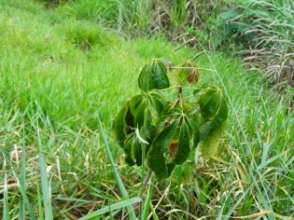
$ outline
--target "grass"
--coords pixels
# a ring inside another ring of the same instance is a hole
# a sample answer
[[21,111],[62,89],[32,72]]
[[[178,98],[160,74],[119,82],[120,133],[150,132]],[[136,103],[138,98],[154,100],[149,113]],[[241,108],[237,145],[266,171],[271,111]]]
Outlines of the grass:
[[[76,1],[59,1],[60,5],[54,4],[59,15],[55,19],[59,20],[65,17],[73,17],[80,20],[86,20],[97,23],[101,23],[105,25],[113,28],[127,36],[151,36],[155,34],[161,34],[173,41],[194,47],[199,49],[199,44],[204,45],[211,50],[224,50],[232,52],[241,57],[244,57],[249,67],[262,69],[267,75],[274,85],[275,83],[279,89],[289,85],[293,87],[293,29],[294,19],[293,15],[294,5],[292,0],[268,0],[264,1],[248,0],[240,0],[236,1],[226,0],[211,0],[207,1],[199,0],[195,1],[185,0],[168,1],[156,0],[138,0],[134,1],[126,0],[110,0],[101,2],[89,0],[74,0]],[[57,3],[58,1],[53,0],[41,0],[41,2],[48,2]]]
[[[184,48],[176,50],[177,45],[172,45],[160,37],[149,39],[142,38],[127,40],[119,36],[114,30],[99,26],[95,21],[82,19],[69,15],[63,19],[58,9],[45,9],[41,4],[29,1],[25,4],[19,0],[0,2],[0,57],[0,213],[3,219],[76,219],[89,214],[100,214],[93,219],[122,219],[128,216],[127,206],[132,204],[138,216],[140,207],[137,197],[141,195],[142,170],[138,167],[129,167],[124,163],[122,151],[112,139],[110,128],[113,116],[128,97],[138,92],[136,87],[138,72],[143,65],[157,57],[180,64],[187,59],[193,59],[198,52]],[[183,167],[177,167],[171,179],[159,183],[152,176],[144,204],[142,216],[157,219],[196,219],[200,217],[210,219],[231,219],[236,217],[246,219],[294,219],[294,185],[294,129],[293,112],[288,111],[288,97],[278,95],[269,89],[264,78],[256,72],[247,72],[243,67],[241,61],[220,53],[211,54],[205,51],[193,63],[202,68],[201,81],[220,85],[225,90],[230,106],[230,116],[223,145],[223,152],[219,161],[204,163],[197,151]],[[113,172],[113,166],[108,160],[101,131],[98,125],[98,111],[102,120],[114,162],[128,194],[129,201],[120,194]]]
[[[107,153],[107,156],[111,164],[116,181],[119,189],[124,199],[129,199],[128,193],[124,185],[117,168],[112,155],[108,140],[104,131],[104,129],[100,118],[98,115],[99,131],[103,139],[106,153]],[[135,220],[136,218],[136,214],[132,206],[130,205],[126,208],[128,208],[128,212],[130,217],[130,219]]]
[[284,87],[288,84],[293,87],[293,69],[294,29],[294,17],[293,15],[294,5],[293,1],[284,0],[286,1],[274,1],[270,0],[264,1],[246,0],[248,1],[238,2],[235,8],[226,11],[217,22],[219,27],[214,33],[222,32],[221,37],[224,45],[228,48],[230,40],[235,42],[235,46],[239,46],[236,52],[244,56],[246,61],[252,66],[252,63],[261,68],[264,69],[270,79],[277,84],[277,87]]

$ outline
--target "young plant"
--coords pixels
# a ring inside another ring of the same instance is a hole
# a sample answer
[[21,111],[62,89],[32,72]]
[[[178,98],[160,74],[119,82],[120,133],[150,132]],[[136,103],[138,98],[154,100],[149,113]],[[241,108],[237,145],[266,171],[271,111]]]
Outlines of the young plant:
[[154,60],[152,64],[144,66],[138,78],[138,85],[141,90],[141,94],[135,96],[128,100],[117,115],[113,124],[113,130],[115,137],[120,145],[124,150],[126,156],[125,159],[129,165],[136,165],[140,166],[146,164],[155,174],[160,180],[169,177],[175,166],[182,164],[187,160],[190,152],[200,145],[202,154],[205,159],[209,159],[216,156],[219,144],[223,131],[225,122],[228,114],[228,110],[225,97],[220,89],[214,86],[198,86],[194,89],[193,94],[187,94],[185,87],[193,84],[197,84],[199,75],[197,70],[193,67],[191,63],[187,62],[181,67],[178,67],[176,93],[173,98],[173,89],[170,85],[166,67],[162,62]]

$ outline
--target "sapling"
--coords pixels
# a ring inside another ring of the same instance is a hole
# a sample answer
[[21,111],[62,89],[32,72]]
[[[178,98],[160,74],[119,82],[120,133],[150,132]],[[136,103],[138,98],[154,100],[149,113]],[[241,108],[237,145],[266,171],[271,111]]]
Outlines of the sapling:
[[[208,160],[216,156],[223,131],[228,112],[226,101],[221,89],[215,86],[198,85],[199,75],[198,71],[191,63],[187,62],[181,67],[167,69],[165,65],[160,61],[154,60],[151,64],[145,65],[140,73],[138,83],[141,93],[131,98],[122,106],[113,123],[113,131],[116,139],[125,152],[125,159],[128,165],[147,165],[155,174],[158,179],[163,179],[169,177],[175,167],[184,163],[187,159],[189,155],[197,146],[201,147],[202,156]],[[168,70],[176,74],[177,85],[172,88],[168,75]],[[192,94],[185,92],[185,87],[192,87],[194,89]],[[175,96],[173,96],[173,90],[177,91]]]

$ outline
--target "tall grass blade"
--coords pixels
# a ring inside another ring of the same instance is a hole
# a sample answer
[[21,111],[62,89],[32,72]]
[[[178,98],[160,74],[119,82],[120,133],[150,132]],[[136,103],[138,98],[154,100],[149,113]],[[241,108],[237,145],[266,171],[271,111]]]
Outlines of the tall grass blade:
[[43,201],[44,208],[45,214],[45,220],[53,220],[53,215],[51,203],[51,192],[47,174],[46,167],[45,159],[43,154],[41,152],[39,155],[39,162],[41,178],[41,185]]
[[46,167],[46,164],[44,155],[41,150],[42,146],[41,140],[40,137],[39,128],[37,128],[38,137],[39,151],[40,149],[39,156],[39,163],[41,179],[41,188],[43,200],[44,209],[45,213],[45,220],[53,220],[53,214],[51,202],[51,192],[50,185],[48,179]]
[[11,164],[12,171],[15,178],[17,182],[18,187],[20,194],[20,204],[19,219],[24,220],[26,219],[26,211],[27,209],[30,218],[28,219],[35,220],[36,220],[36,217],[32,206],[27,195],[26,188],[26,164],[27,166],[26,159],[26,153],[24,147],[22,147],[22,153],[20,171],[20,175],[18,176],[15,171],[14,167]]
[[151,201],[151,185],[149,185],[146,198],[144,202],[142,213],[141,218],[139,219],[143,220],[147,220],[148,218]]
[[[114,174],[115,178],[122,196],[124,199],[128,199],[128,193],[123,183],[116,165],[113,158],[110,148],[109,143],[104,130],[99,114],[98,115],[98,122],[99,130],[101,134],[103,139],[104,145],[107,155],[108,158],[111,164]],[[131,204],[127,206],[129,217],[131,220],[135,220],[137,219],[136,216],[134,209]]]
[[4,196],[3,201],[4,199],[3,210],[3,220],[9,220],[9,214],[8,197],[8,184],[7,177],[8,179],[7,174],[6,165],[6,161],[4,158],[4,167],[5,171],[4,178]]
[[133,204],[141,202],[141,198],[139,197],[135,197],[126,200],[120,201],[116,203],[110,205],[102,208],[96,211],[92,212],[81,218],[78,220],[87,220],[95,218],[95,219],[99,216],[107,213],[110,212],[121,209],[125,208],[125,207],[133,205]]

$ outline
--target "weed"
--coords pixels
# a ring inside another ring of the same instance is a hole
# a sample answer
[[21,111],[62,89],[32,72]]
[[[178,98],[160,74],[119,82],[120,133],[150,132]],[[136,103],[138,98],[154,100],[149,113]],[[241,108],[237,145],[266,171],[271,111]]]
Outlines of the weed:
[[124,105],[118,114],[114,122],[113,129],[117,139],[126,154],[126,162],[130,165],[144,165],[145,161],[148,161],[148,165],[160,180],[169,177],[176,165],[181,165],[186,161],[191,151],[197,147],[200,141],[201,145],[202,154],[206,159],[210,159],[216,156],[219,144],[227,117],[228,111],[225,99],[220,89],[216,87],[205,86],[196,88],[192,97],[194,96],[194,100],[188,101],[187,96],[184,92],[185,84],[194,84],[198,82],[199,74],[197,70],[190,63],[186,63],[181,67],[177,75],[178,83],[176,100],[172,101],[167,101],[160,91],[165,89],[169,89],[170,85],[166,66],[161,62],[154,60],[152,64],[144,66],[138,78],[138,84],[143,94],[133,97]]

